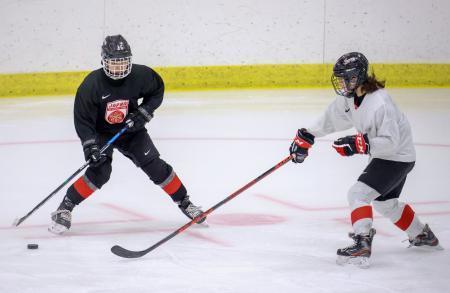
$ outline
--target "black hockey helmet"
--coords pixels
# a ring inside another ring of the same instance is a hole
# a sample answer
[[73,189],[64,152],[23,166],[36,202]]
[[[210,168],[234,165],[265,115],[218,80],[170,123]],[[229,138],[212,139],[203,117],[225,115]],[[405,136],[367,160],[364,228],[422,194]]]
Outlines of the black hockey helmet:
[[333,73],[331,79],[334,88],[336,93],[343,96],[348,97],[352,97],[354,90],[364,83],[368,77],[368,69],[369,63],[366,57],[362,53],[356,52],[353,52],[342,55],[337,61],[333,68]]
[[106,75],[111,78],[115,80],[123,78],[127,76],[131,71],[132,64],[131,61],[132,54],[131,49],[128,43],[122,35],[114,35],[112,36],[107,36],[104,41],[102,47],[101,53],[102,61],[103,68]]

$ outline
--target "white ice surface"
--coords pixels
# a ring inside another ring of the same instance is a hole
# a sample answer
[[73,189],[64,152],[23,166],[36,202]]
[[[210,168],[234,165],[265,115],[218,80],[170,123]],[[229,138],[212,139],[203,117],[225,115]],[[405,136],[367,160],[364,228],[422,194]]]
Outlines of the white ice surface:
[[[391,89],[390,93],[410,119],[417,148],[417,164],[408,178],[402,196],[436,233],[446,251],[407,250],[406,235],[387,220],[376,215],[374,225],[378,232],[373,243],[372,267],[366,270],[335,265],[336,249],[351,244],[347,234],[350,230],[346,193],[365,166],[368,157],[341,158],[331,147],[332,140],[344,132],[318,140],[306,162],[300,165],[289,163],[214,212],[209,218],[210,228],[192,227],[142,258],[129,260],[120,258],[110,253],[110,247],[119,244],[129,249],[140,250],[151,246],[188,221],[165,194],[116,150],[111,179],[105,186],[74,210],[72,231],[61,237],[46,232],[50,215],[65,194],[66,187],[17,228],[10,228],[14,218],[23,216],[83,164],[83,154],[72,123],[72,97],[0,99],[0,288],[0,292],[78,292],[350,292],[448,292],[450,271],[450,89]],[[332,90],[274,90],[270,91],[228,91],[169,93],[148,128],[163,158],[171,164],[187,187],[193,202],[209,208],[286,157],[290,142],[297,129],[312,122],[332,99]],[[39,250],[26,250],[27,243],[39,243]]]

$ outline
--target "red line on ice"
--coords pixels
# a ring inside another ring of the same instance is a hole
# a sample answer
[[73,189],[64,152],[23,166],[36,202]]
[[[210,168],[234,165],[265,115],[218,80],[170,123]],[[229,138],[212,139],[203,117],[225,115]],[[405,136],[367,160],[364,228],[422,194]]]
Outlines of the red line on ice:
[[[298,209],[304,211],[316,211],[345,210],[349,210],[349,206],[341,206],[319,207],[309,207],[295,203],[289,201],[283,200],[266,195],[262,194],[254,194],[254,196],[269,201],[277,203],[281,205],[289,207],[294,209]],[[411,202],[412,205],[430,205],[449,204],[450,202],[450,201],[441,200],[437,200],[435,201],[429,201]]]
[[[140,219],[129,219],[125,220],[115,220],[95,221],[75,222],[76,225],[83,225],[102,224],[111,224],[118,223],[135,222],[139,222],[146,221],[148,220]],[[50,225],[48,224],[37,224],[33,225],[21,225],[17,227],[11,226],[0,226],[0,230],[4,230],[23,229],[38,228],[47,227]]]
[[[123,235],[127,234],[148,233],[163,233],[161,232],[169,233],[175,231],[175,228],[154,228],[156,229],[148,228],[139,228],[135,229],[132,228],[124,230],[116,231],[92,232],[81,232],[71,231],[61,236],[51,234],[39,236],[25,236],[24,239],[56,239],[60,238],[63,239],[67,237],[77,236],[81,237],[92,236]],[[210,237],[204,235],[200,233],[193,231],[186,231],[186,235],[202,240],[212,243],[227,247],[231,247],[232,245],[226,242]],[[120,223],[125,223],[131,221],[139,222],[145,220],[124,220],[122,221],[113,221],[95,222],[91,222],[75,223],[75,225],[85,224],[89,224]],[[47,226],[45,225],[38,225],[41,226]]]
[[[285,138],[256,137],[255,138],[247,137],[248,138],[242,137],[161,137],[157,138],[153,138],[153,140],[169,141],[173,140],[174,141],[291,141],[291,139]],[[78,143],[80,140],[72,139],[64,139],[60,140],[53,140],[31,141],[12,141],[0,142],[0,146],[24,145],[39,144],[69,143]],[[417,142],[413,145],[424,147],[435,147],[450,148],[450,144],[428,143],[423,143]],[[333,141],[329,139],[318,139],[317,142],[324,142],[329,143]]]
[[131,210],[123,207],[120,207],[116,205],[109,203],[101,203],[101,205],[110,209],[126,214],[136,218],[136,219],[147,220],[154,220],[154,218],[148,216]]
[[350,209],[346,206],[326,207],[308,207],[291,202],[275,198],[267,195],[259,194],[255,194],[253,195],[262,199],[277,203],[281,205],[296,209],[298,209],[304,211],[320,211],[339,210],[348,210]]
[[[349,218],[336,218],[332,220],[334,220],[339,223],[343,224],[347,226],[351,226],[351,222],[350,222]],[[382,235],[388,237],[392,237],[395,236],[389,233],[385,232],[379,228],[376,228],[376,232],[377,234]]]

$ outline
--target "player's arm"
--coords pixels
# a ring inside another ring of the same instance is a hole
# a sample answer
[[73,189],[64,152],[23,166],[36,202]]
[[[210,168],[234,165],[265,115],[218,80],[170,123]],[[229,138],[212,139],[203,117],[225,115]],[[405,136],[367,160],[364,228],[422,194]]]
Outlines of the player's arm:
[[396,115],[394,110],[385,105],[377,109],[374,114],[372,122],[374,126],[376,135],[370,138],[367,133],[360,133],[340,138],[334,142],[333,146],[340,155],[344,156],[351,156],[355,154],[369,154],[373,156],[389,155],[395,152],[400,142],[399,139],[400,136],[398,124],[396,121]]
[[374,118],[374,122],[376,129],[376,136],[370,138],[370,152],[372,156],[384,155],[388,155],[394,153],[400,143],[400,133],[399,126],[397,122],[395,111],[385,105],[385,106],[379,108],[375,113]]
[[337,131],[349,129],[353,126],[350,120],[345,114],[345,101],[338,97],[335,101],[330,104],[318,120],[310,127],[308,129],[302,128],[298,130],[290,147],[289,150],[292,157],[292,161],[296,163],[302,163],[308,155],[308,151],[314,143],[314,140],[316,136],[320,137]]
[[96,124],[98,112],[98,106],[95,100],[95,96],[89,88],[82,84],[77,91],[74,104],[74,122],[76,131],[81,141],[86,161],[90,160],[90,166],[97,166],[105,162],[106,158],[100,154],[100,147],[97,140]]
[[74,105],[74,123],[77,134],[81,141],[83,145],[92,141],[95,141],[97,137],[96,128],[96,124],[98,112],[98,106],[95,102],[95,98],[89,88],[83,84],[78,88],[76,95]]
[[162,104],[165,87],[164,83],[160,75],[153,70],[148,67],[149,72],[146,73],[145,82],[145,86],[142,93],[143,101],[140,106],[145,108],[149,113],[152,113]]
[[130,128],[128,130],[133,131],[141,128],[153,118],[154,112],[161,104],[163,99],[164,91],[164,84],[162,79],[156,72],[149,68],[145,68],[147,69],[144,76],[144,88],[141,94],[143,100],[136,111],[128,115],[126,122]]
[[308,131],[316,137],[321,137],[332,133],[349,129],[353,127],[352,123],[346,114],[347,108],[343,97],[338,97],[329,105],[325,111],[314,124],[307,128]]

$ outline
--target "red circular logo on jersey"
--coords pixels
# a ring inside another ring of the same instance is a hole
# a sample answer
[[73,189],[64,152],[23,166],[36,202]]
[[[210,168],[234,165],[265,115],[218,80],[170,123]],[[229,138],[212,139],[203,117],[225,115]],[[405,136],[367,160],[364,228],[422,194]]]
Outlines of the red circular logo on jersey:
[[127,100],[117,100],[107,103],[106,107],[105,116],[105,120],[110,124],[116,124],[121,123],[125,120],[124,119],[128,113],[128,109],[129,101]]
[[111,124],[115,124],[123,122],[125,116],[123,112],[119,111],[114,111],[110,113],[107,118],[109,123]]

